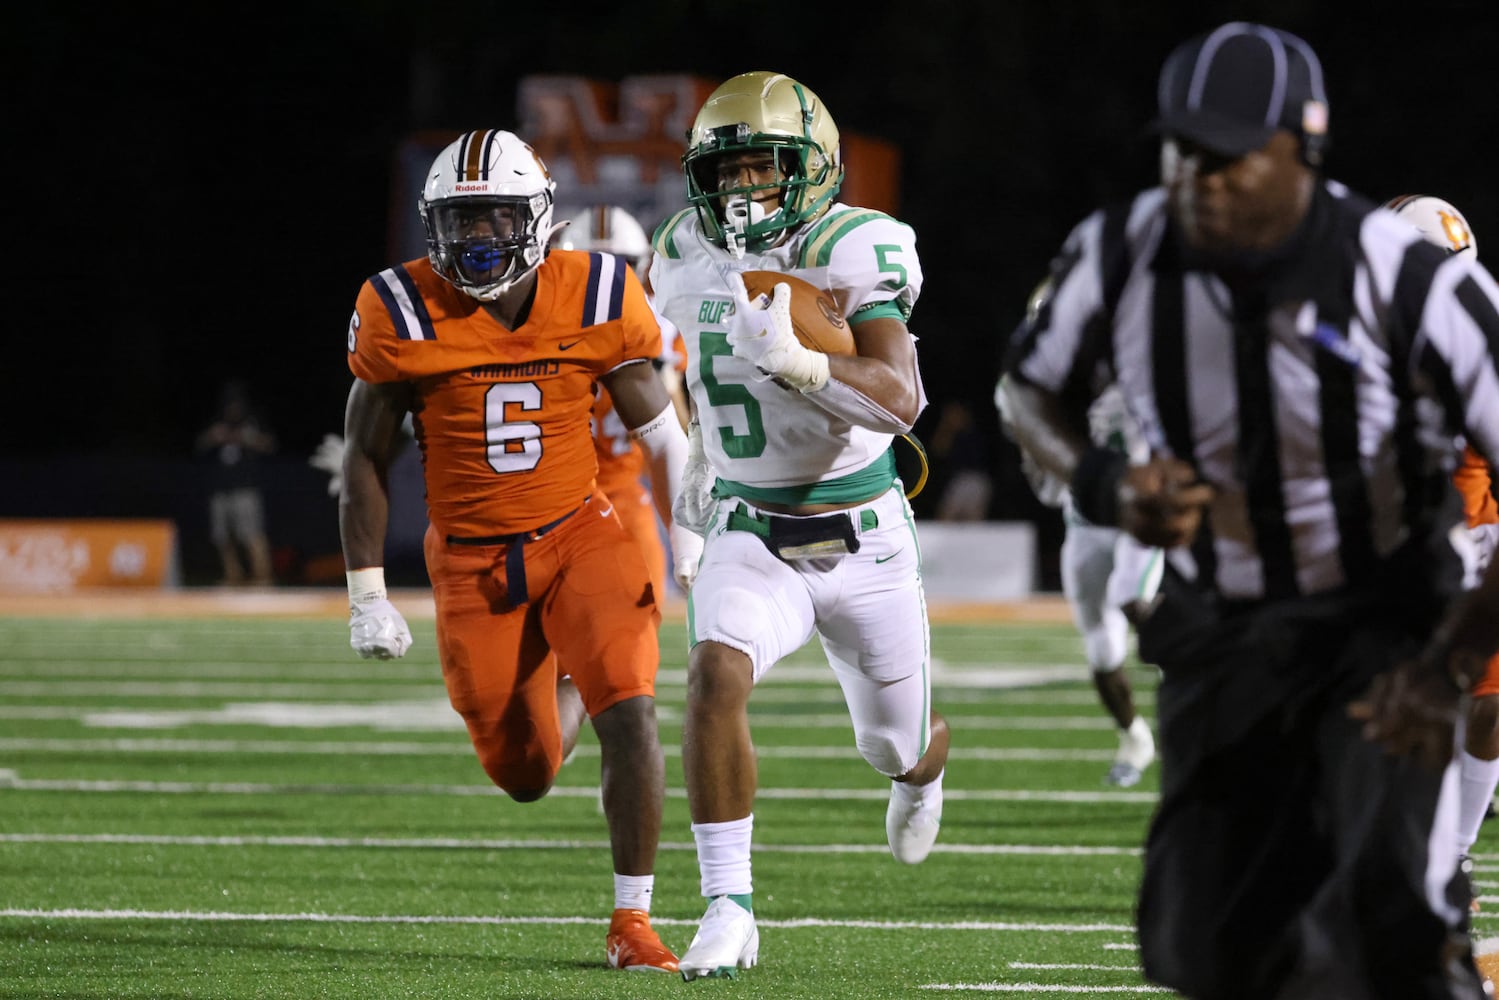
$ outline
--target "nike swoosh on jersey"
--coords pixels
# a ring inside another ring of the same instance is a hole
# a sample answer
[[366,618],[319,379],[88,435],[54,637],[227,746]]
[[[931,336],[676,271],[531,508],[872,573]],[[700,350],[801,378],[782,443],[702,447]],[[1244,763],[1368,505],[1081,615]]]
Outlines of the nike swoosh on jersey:
[[587,338],[582,338],[566,344],[558,343],[558,349],[561,351],[565,351],[569,350],[573,347],[582,342],[582,340]]
[[599,512],[600,517],[606,518],[612,514],[614,510],[612,503],[609,507]]

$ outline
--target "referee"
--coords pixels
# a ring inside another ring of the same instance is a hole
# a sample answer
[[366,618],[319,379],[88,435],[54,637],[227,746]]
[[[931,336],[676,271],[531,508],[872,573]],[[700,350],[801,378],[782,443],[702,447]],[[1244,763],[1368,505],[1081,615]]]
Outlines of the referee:
[[[1162,668],[1158,705],[1163,793],[1148,836],[1136,921],[1145,976],[1192,998],[1475,998],[1485,995],[1471,956],[1466,901],[1453,845],[1456,795],[1450,760],[1459,698],[1499,643],[1499,560],[1477,590],[1461,598],[1461,508],[1448,479],[1461,439],[1499,461],[1499,287],[1474,261],[1445,255],[1397,217],[1320,175],[1329,109],[1318,58],[1301,38],[1258,24],[1230,23],[1183,43],[1166,60],[1159,81],[1162,186],[1092,214],[1073,230],[1013,341],[1000,390],[1018,442],[1040,466],[1068,483],[1081,515],[1171,550],[1160,595],[1133,610],[1142,658]],[[1152,450],[1143,466],[1089,445],[1086,407],[1111,382],[1119,385]]]

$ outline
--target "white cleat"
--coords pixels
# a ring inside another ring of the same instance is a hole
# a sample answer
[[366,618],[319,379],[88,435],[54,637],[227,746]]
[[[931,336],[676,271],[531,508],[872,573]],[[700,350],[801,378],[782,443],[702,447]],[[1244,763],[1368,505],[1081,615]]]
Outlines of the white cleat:
[[733,977],[738,969],[752,968],[758,961],[759,936],[753,914],[726,896],[719,896],[710,903],[688,948],[679,960],[679,970],[685,982],[700,978]]
[[887,838],[893,857],[906,864],[917,864],[925,860],[935,843],[940,829],[942,802],[941,791],[934,794],[928,791],[924,800],[913,802],[903,791],[899,783],[893,783],[886,819]]
[[1133,786],[1140,781],[1144,771],[1155,760],[1155,743],[1148,724],[1143,717],[1137,715],[1130,727],[1121,733],[1119,749],[1114,762],[1105,778],[1106,784],[1125,788]]

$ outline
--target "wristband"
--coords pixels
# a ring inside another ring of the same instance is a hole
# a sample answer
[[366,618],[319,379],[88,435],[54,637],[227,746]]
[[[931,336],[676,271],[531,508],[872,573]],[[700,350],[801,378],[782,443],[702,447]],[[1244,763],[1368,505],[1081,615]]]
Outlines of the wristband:
[[388,598],[383,571],[383,567],[369,567],[346,572],[346,576],[351,605]]
[[1123,453],[1094,446],[1084,453],[1076,466],[1069,485],[1075,510],[1091,524],[1106,527],[1117,527],[1119,523],[1119,507],[1118,486],[1128,466],[1128,458]]
[[827,355],[803,347],[804,354],[790,366],[791,370],[777,373],[781,378],[803,394],[815,392],[828,383],[830,376],[830,367]]

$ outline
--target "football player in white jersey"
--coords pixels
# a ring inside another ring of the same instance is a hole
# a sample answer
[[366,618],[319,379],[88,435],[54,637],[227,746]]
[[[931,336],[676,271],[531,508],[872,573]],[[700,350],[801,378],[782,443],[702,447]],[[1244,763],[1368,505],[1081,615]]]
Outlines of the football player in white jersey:
[[[1084,645],[1085,657],[1102,704],[1119,729],[1119,747],[1104,780],[1112,786],[1133,787],[1155,758],[1154,738],[1147,722],[1135,709],[1132,687],[1123,668],[1128,652],[1129,623],[1124,610],[1136,601],[1148,604],[1156,595],[1163,566],[1161,550],[1146,547],[1121,530],[1092,524],[1076,511],[1066,485],[1045,473],[1022,452],[1022,466],[1038,498],[1049,506],[1062,508],[1065,532],[1059,559],[1063,590]],[[1148,447],[1129,414],[1117,386],[1109,386],[1089,410],[1090,435],[1096,444],[1127,453],[1137,464],[1148,459]],[[997,386],[995,400],[1005,424],[1003,391]]]
[[[794,79],[768,71],[734,76],[711,94],[693,122],[684,164],[691,207],[668,219],[656,232],[649,282],[658,309],[684,332],[688,357],[687,382],[695,413],[692,456],[676,515],[705,533],[705,548],[689,601],[690,660],[682,758],[707,910],[679,966],[685,979],[732,974],[757,962],[759,940],[752,909],[751,844],[757,766],[746,712],[751,689],[778,661],[817,634],[850,709],[858,752],[892,783],[885,830],[892,854],[906,864],[923,861],[937,839],[948,738],[946,723],[931,708],[929,631],[912,513],[895,467],[892,441],[908,433],[925,404],[913,337],[905,325],[922,284],[913,230],[887,215],[835,202],[843,175],[837,127],[819,97]],[[858,355],[828,356],[802,347],[790,327],[788,286],[777,285],[772,300],[749,302],[740,273],[755,269],[794,274],[830,292],[850,324]]]

